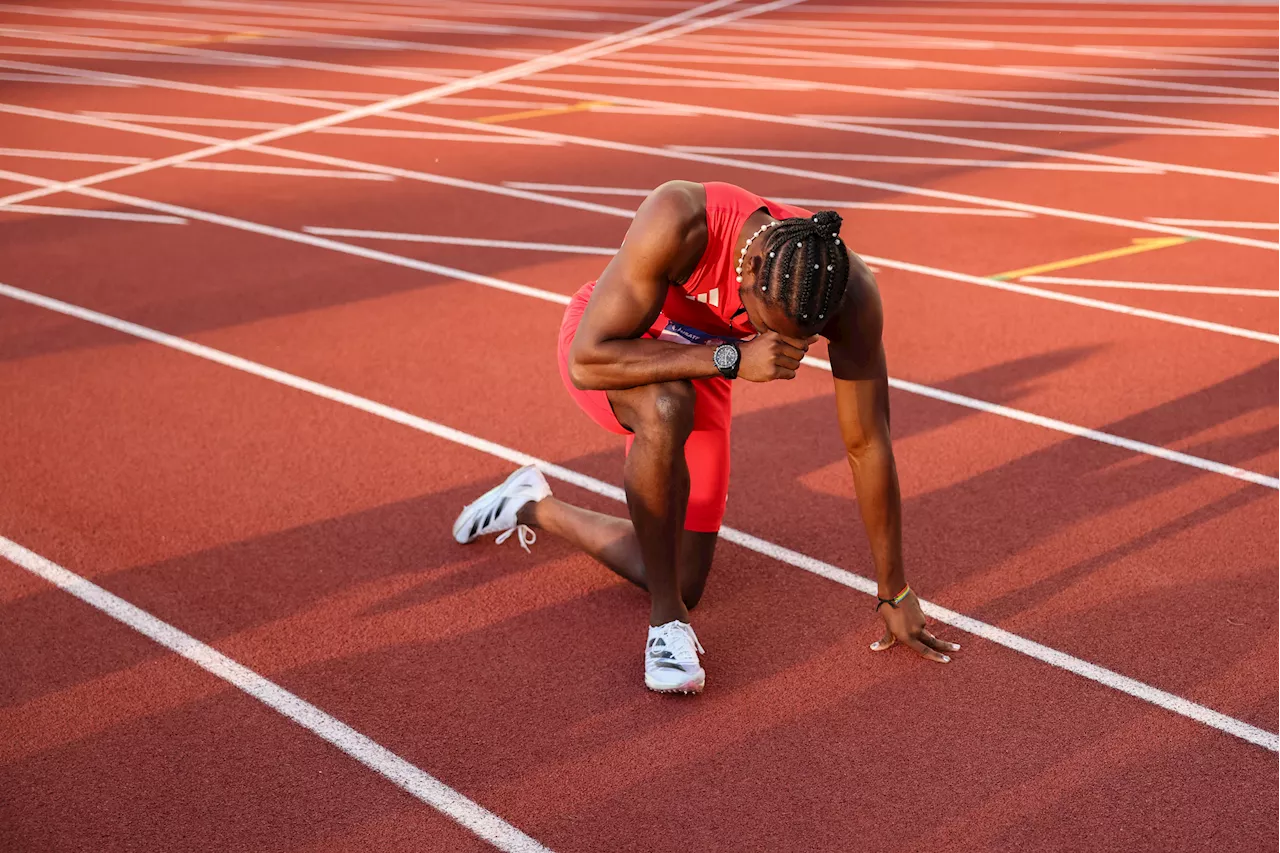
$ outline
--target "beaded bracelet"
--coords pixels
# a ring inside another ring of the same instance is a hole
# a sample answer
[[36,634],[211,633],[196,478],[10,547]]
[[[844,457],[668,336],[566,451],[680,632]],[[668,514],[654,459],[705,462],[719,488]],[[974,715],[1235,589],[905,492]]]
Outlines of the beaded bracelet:
[[891,598],[877,598],[878,602],[873,611],[877,612],[881,606],[887,604],[896,610],[898,606],[911,591],[908,583],[897,595]]

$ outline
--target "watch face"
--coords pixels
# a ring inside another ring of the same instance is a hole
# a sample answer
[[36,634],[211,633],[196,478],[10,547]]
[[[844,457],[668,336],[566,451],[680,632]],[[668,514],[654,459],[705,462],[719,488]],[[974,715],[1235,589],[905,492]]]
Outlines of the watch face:
[[718,346],[714,353],[714,362],[717,368],[724,370],[734,367],[738,359],[738,350],[729,344]]

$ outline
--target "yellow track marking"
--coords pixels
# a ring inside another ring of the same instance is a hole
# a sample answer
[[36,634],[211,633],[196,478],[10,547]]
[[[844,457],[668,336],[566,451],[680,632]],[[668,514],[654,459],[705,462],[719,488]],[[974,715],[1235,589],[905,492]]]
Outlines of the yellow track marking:
[[233,34],[219,35],[193,36],[175,39],[151,41],[150,44],[173,46],[181,46],[195,44],[206,44],[244,41],[263,37],[263,33],[251,32],[242,32]]
[[1175,236],[1156,238],[1134,238],[1131,245],[1110,250],[1006,272],[988,277],[998,280],[1009,280],[1082,265],[1113,258],[1165,248],[1189,242],[1195,238]]
[[604,106],[610,103],[606,101],[583,101],[575,104],[558,107],[503,114],[476,119],[477,123],[498,123],[559,114],[588,110],[598,106]]

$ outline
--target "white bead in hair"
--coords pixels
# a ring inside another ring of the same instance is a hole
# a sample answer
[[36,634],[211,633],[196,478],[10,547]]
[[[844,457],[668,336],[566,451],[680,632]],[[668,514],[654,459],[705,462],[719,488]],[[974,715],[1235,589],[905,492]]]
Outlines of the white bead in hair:
[[827,267],[827,271],[833,271],[834,267],[834,265],[828,265]]
[[740,283],[742,280],[742,269],[746,254],[752,242],[766,230],[774,225],[778,224],[777,221],[770,221],[761,226],[757,231],[748,238],[741,251],[736,267],[736,274]]

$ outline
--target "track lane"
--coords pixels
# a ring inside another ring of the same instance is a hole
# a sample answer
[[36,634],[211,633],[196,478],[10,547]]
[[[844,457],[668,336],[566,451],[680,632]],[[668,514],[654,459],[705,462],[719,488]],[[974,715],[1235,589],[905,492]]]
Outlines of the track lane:
[[[541,543],[532,565],[512,573],[513,556],[484,545],[468,552],[446,546],[443,527],[423,523],[481,484],[448,488],[494,463],[441,451],[432,439],[151,347],[128,345],[50,357],[49,368],[84,381],[84,368],[123,378],[113,357],[125,353],[169,362],[205,409],[242,412],[237,424],[202,421],[182,401],[149,413],[127,397],[148,392],[129,382],[86,382],[85,418],[106,403],[114,428],[133,435],[188,435],[144,465],[116,465],[113,446],[73,449],[89,505],[108,506],[135,530],[138,516],[183,542],[202,535],[198,502],[223,503],[195,488],[165,497],[128,483],[183,482],[196,463],[210,479],[243,480],[245,441],[261,446],[260,427],[289,432],[310,421],[324,444],[341,447],[363,490],[390,477],[428,490],[406,504],[380,504],[370,515],[344,515],[151,563],[129,561],[98,581],[223,648],[285,684],[491,805],[558,849],[594,849],[623,842],[627,827],[650,825],[649,800],[632,792],[648,773],[679,771],[680,783],[703,791],[701,812],[670,818],[680,847],[687,833],[733,850],[748,838],[805,837],[815,849],[830,849],[853,832],[869,831],[874,815],[857,808],[831,813],[824,803],[873,788],[883,773],[867,759],[911,731],[917,750],[903,760],[904,773],[921,761],[954,780],[960,793],[941,811],[932,803],[901,806],[923,832],[1001,794],[979,783],[1016,755],[1019,773],[1045,771],[1106,731],[1137,730],[1154,779],[1182,771],[1180,743],[1199,744],[1198,728],[1087,690],[1043,666],[971,642],[967,665],[977,678],[950,686],[923,662],[874,656],[861,650],[871,621],[852,620],[846,592],[745,553],[726,563],[700,624],[713,643],[719,690],[672,719],[670,704],[637,692],[627,662],[640,596],[554,543]],[[295,439],[272,454],[282,464],[259,475],[265,488],[237,487],[246,519],[268,504],[287,516],[328,499],[296,478],[332,464]],[[1206,800],[1189,792],[1179,807],[1186,824],[1154,826],[1140,796],[1107,807],[1161,837],[1197,838],[1195,804]],[[565,634],[597,637],[587,681],[556,679]],[[1273,764],[1232,744],[1200,752],[1243,784]],[[725,777],[762,780],[799,796],[745,814],[736,805],[747,791],[723,782]],[[353,446],[327,432],[348,420],[363,438]],[[926,697],[906,718],[896,697],[901,689]],[[1083,820],[1068,830],[1084,844],[1101,821]],[[1231,825],[1245,844],[1256,825],[1241,813]],[[865,720],[897,714],[894,730],[866,729]],[[674,737],[698,750],[680,757],[660,747]],[[927,714],[929,706],[953,708],[943,728]],[[893,689],[876,690],[888,664],[898,670]],[[401,441],[417,445],[415,466],[395,449]],[[642,739],[616,737],[622,716]],[[981,701],[950,694],[985,684]],[[433,560],[456,553],[463,563],[432,569]],[[384,477],[369,477],[370,456],[383,459]],[[430,671],[430,692],[405,674]],[[804,824],[825,826],[831,834],[797,834]],[[569,737],[582,759],[565,764]],[[280,500],[280,494],[307,494],[307,504]],[[819,802],[798,793],[803,789],[829,792]],[[774,752],[787,745],[793,758],[781,765]],[[1018,732],[1020,751],[1007,750],[1009,732]],[[1024,703],[1029,688],[1041,699],[1035,708]],[[316,600],[317,580],[333,592]],[[429,744],[420,737],[425,727],[438,733]],[[68,424],[64,438],[86,435]],[[52,382],[32,389],[52,396]],[[304,412],[325,408],[321,422]],[[744,725],[725,728],[726,714]],[[784,614],[806,612],[804,624]],[[990,727],[993,708],[1004,725]]]

